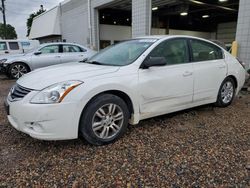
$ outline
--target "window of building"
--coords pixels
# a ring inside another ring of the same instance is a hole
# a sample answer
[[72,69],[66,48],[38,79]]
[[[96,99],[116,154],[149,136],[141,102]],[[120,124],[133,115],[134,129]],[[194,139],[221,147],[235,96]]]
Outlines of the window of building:
[[222,50],[218,47],[214,45],[203,41],[197,40],[191,40],[191,45],[193,54],[193,61],[197,62],[200,61],[206,61],[210,60],[223,59],[223,55]]

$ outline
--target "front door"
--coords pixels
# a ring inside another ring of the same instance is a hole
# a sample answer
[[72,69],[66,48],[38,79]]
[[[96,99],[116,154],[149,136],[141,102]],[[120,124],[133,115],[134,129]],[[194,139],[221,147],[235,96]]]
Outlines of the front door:
[[193,66],[190,62],[188,44],[186,39],[178,38],[164,41],[155,48],[152,51],[147,58],[154,57],[165,57],[167,64],[166,66],[151,67],[147,69],[139,69],[139,83],[140,105],[141,119],[146,118],[154,116],[163,114],[184,108],[192,102],[193,92],[193,84],[194,80],[193,73]]
[[59,51],[59,45],[55,44],[51,45],[50,45],[43,47],[39,50],[40,54],[34,55],[36,54],[33,54],[32,59],[32,68],[35,69],[48,66],[60,64],[61,62],[61,53]]

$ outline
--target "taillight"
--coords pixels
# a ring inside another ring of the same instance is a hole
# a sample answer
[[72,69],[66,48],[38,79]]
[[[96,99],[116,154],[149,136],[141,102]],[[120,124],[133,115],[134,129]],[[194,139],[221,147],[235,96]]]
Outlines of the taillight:
[[245,63],[238,58],[236,58],[240,64],[241,64],[244,69],[245,69],[246,65]]

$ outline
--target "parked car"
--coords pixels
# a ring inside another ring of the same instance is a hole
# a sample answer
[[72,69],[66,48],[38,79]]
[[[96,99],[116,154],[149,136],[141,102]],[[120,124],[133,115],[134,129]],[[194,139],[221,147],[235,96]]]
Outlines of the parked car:
[[0,60],[0,69],[7,74],[10,78],[17,79],[25,74],[38,68],[54,65],[71,62],[78,61],[82,61],[90,57],[95,54],[95,51],[77,44],[67,43],[48,43],[40,46],[36,49],[24,54],[14,55],[2,57]]
[[40,45],[40,42],[37,40],[0,40],[0,59],[2,55],[15,54],[19,54],[26,53],[26,52],[36,48]]
[[215,103],[218,107],[225,107],[231,104],[234,98],[243,86],[245,79],[245,70],[239,61],[218,45],[203,39],[185,36],[151,36],[125,41],[105,49],[84,63],[72,63],[40,69],[30,73],[20,78],[10,91],[6,104],[9,122],[18,130],[38,139],[47,140],[57,140],[74,139],[81,135],[90,143],[96,145],[108,144],[119,138],[125,133],[128,123],[137,124],[141,120],[205,104]]

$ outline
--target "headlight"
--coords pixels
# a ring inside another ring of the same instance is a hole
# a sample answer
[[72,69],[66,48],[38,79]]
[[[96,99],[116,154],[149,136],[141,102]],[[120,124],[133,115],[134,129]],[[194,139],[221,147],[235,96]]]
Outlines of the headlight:
[[59,103],[64,99],[66,95],[72,91],[72,90],[84,82],[78,81],[65,81],[67,82],[63,82],[55,84],[44,89],[37,94],[32,98],[30,102],[34,104],[48,104]]
[[0,64],[2,64],[6,62],[8,60],[6,59],[1,59],[0,62]]

